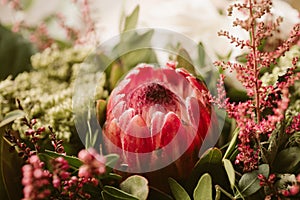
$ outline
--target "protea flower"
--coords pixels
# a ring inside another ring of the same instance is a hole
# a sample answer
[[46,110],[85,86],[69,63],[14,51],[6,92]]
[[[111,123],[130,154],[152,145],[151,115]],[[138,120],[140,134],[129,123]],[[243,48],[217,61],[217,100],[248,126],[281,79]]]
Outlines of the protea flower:
[[107,105],[107,116],[103,130],[103,134],[106,150],[110,153],[118,153],[121,157],[121,163],[127,167],[126,169],[119,167],[118,170],[123,170],[134,173],[142,173],[157,170],[159,171],[148,173],[150,184],[156,181],[151,179],[151,174],[158,174],[160,180],[165,177],[185,178],[189,173],[198,159],[198,154],[203,140],[209,131],[212,111],[207,96],[207,90],[204,84],[189,73],[183,69],[175,69],[175,65],[169,63],[166,67],[162,68],[146,64],[140,64],[128,73],[112,92]]

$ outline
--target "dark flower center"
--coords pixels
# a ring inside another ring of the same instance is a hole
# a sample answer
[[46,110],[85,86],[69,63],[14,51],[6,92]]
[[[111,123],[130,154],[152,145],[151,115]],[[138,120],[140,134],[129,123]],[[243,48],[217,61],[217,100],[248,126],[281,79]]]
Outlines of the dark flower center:
[[176,112],[177,108],[178,99],[174,93],[164,86],[158,83],[147,83],[140,86],[129,94],[129,106],[135,109],[139,114],[143,109],[143,107],[147,107],[153,105],[158,104],[162,106],[167,110]]

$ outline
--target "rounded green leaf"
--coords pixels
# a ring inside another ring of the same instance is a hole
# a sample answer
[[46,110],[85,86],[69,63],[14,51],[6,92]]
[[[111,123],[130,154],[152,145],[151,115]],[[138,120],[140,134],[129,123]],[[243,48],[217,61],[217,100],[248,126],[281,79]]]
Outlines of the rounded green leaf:
[[251,195],[257,192],[261,187],[259,183],[260,183],[260,180],[258,178],[258,174],[261,174],[268,178],[269,174],[269,165],[267,164],[262,164],[264,165],[260,165],[258,170],[255,170],[251,172],[247,173],[244,174],[241,178],[239,182],[239,187],[242,195],[247,196]]
[[212,200],[212,181],[211,177],[208,173],[204,173],[206,174],[203,174],[198,183],[195,189],[193,194],[194,200]]
[[146,200],[149,192],[148,182],[147,179],[141,176],[137,175],[134,175],[127,178],[127,179],[120,184],[120,188],[124,191],[136,197],[140,200]]
[[169,180],[168,180],[171,190],[171,191],[173,195],[176,200],[191,200],[188,194],[183,187],[174,180],[175,179],[169,178]]

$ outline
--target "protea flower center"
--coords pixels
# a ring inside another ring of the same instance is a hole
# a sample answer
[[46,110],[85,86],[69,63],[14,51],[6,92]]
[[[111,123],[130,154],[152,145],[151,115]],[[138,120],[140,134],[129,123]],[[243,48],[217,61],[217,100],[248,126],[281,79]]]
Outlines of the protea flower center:
[[160,105],[169,110],[170,111],[176,112],[178,107],[178,100],[175,94],[163,85],[158,83],[145,83],[137,88],[137,89],[132,91],[128,96],[128,102],[130,102],[129,106],[135,109],[137,115],[138,114],[143,114],[144,108],[148,108],[155,105]]
[[[138,173],[143,173],[153,171],[160,169],[164,171],[162,176],[168,176],[180,178],[187,176],[198,159],[198,153],[204,139],[208,133],[211,121],[212,110],[207,97],[207,90],[205,85],[185,70],[179,69],[169,66],[161,68],[145,64],[140,64],[128,73],[125,77],[112,92],[107,105],[106,121],[103,128],[103,137],[107,153],[116,153],[120,155],[120,165],[117,170]],[[120,166],[127,166],[125,169]]]

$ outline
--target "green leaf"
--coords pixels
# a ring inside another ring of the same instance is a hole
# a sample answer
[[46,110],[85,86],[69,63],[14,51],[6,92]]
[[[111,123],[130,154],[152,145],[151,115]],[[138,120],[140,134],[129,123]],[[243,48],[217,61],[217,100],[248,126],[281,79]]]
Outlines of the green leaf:
[[226,172],[223,166],[222,159],[222,155],[221,151],[217,148],[212,148],[210,149],[209,149],[204,153],[196,164],[187,182],[186,183],[186,189],[189,194],[192,194],[202,175],[206,173],[209,173],[214,181],[214,184],[218,184],[219,185],[223,188],[227,190],[230,190],[230,184],[226,174]]
[[240,190],[241,194],[245,196],[245,197],[253,194],[257,192],[261,187],[259,183],[260,183],[260,180],[258,178],[258,174],[261,174],[268,178],[269,174],[269,165],[267,164],[263,164],[261,165],[260,165],[258,170],[255,170],[251,172],[247,173],[244,174],[241,178],[238,185],[239,185]]
[[124,70],[119,64],[115,62],[115,63],[112,64],[111,68],[111,72],[108,80],[110,85],[110,88],[115,88],[117,83],[118,83],[119,79],[124,75]]
[[[22,195],[21,174],[21,167],[23,163],[22,159],[17,155],[16,151],[12,152],[9,151],[9,150],[11,146],[2,136],[0,138],[0,199],[8,199],[12,200],[17,199],[21,199]],[[0,129],[0,135],[4,134],[4,129]]]
[[235,171],[232,164],[230,160],[226,159],[223,159],[223,163],[228,177],[232,190],[233,189],[235,185]]
[[103,196],[105,200],[140,200],[134,196],[123,191],[114,187],[110,186],[105,186],[103,189],[103,191],[102,196]]
[[100,179],[103,179],[101,180],[105,179],[109,179],[119,181],[122,179],[122,176],[118,174],[109,172],[109,174],[106,170],[106,173],[102,175],[101,175]]
[[178,52],[178,54],[176,58],[176,59],[178,63],[177,67],[179,68],[183,68],[187,70],[194,75],[196,75],[195,69],[193,65],[193,62],[190,56],[187,51],[183,48],[180,48]]
[[230,156],[234,151],[236,148],[237,141],[239,130],[240,129],[236,128],[233,133],[233,135],[229,145],[224,155],[224,159],[230,157]]
[[204,173],[206,174],[203,174],[198,183],[195,189],[193,194],[194,200],[212,200],[212,181],[211,177],[208,173]]
[[119,158],[119,155],[117,154],[107,154],[109,155],[105,155],[106,163],[106,165],[112,168],[115,166]]
[[274,171],[281,173],[293,173],[296,171],[294,170],[299,170],[300,166],[300,147],[292,147],[285,149],[280,152],[279,153],[275,159],[274,162],[273,167],[274,165]]
[[120,184],[120,188],[124,191],[136,197],[140,200],[146,200],[149,192],[148,182],[147,179],[141,176],[137,175],[134,175],[129,177]]
[[13,111],[12,111],[6,114],[4,118],[0,123],[0,127],[2,127],[10,123],[19,118],[21,118],[27,115],[26,114],[24,111],[20,110],[15,110]]
[[18,34],[12,32],[4,27],[0,25],[0,61],[1,65],[0,72],[0,80],[6,78],[10,75],[16,76],[19,72],[27,71],[31,69],[30,58],[33,55],[34,51],[32,45]]
[[169,178],[168,180],[171,190],[171,191],[173,195],[176,200],[191,200],[191,199],[188,194],[183,187],[174,180],[175,179]]
[[205,53],[204,46],[202,42],[201,41],[198,45],[198,62],[200,66],[201,67],[205,66],[206,63],[205,58],[206,54]]
[[241,63],[246,63],[247,61],[247,55],[249,55],[245,53],[245,54],[240,55],[236,57],[236,60]]
[[44,153],[39,153],[39,155],[38,155],[41,159],[42,160],[47,162],[48,164],[49,160],[51,160],[59,157],[63,157],[69,164],[73,169],[77,169],[83,164],[82,161],[77,158],[78,157],[64,155],[60,154],[57,153],[46,149]]
[[106,100],[100,99],[96,101],[97,118],[98,121],[101,127],[102,127],[105,121],[106,115],[106,107],[107,103]]
[[124,27],[123,32],[133,29],[135,29],[138,21],[140,7],[138,6],[140,5],[136,6],[132,13],[128,16],[126,17]]
[[210,148],[212,149],[208,149],[196,164],[194,169],[201,168],[202,165],[207,164],[221,164],[222,162],[222,153],[219,149],[215,148]]

